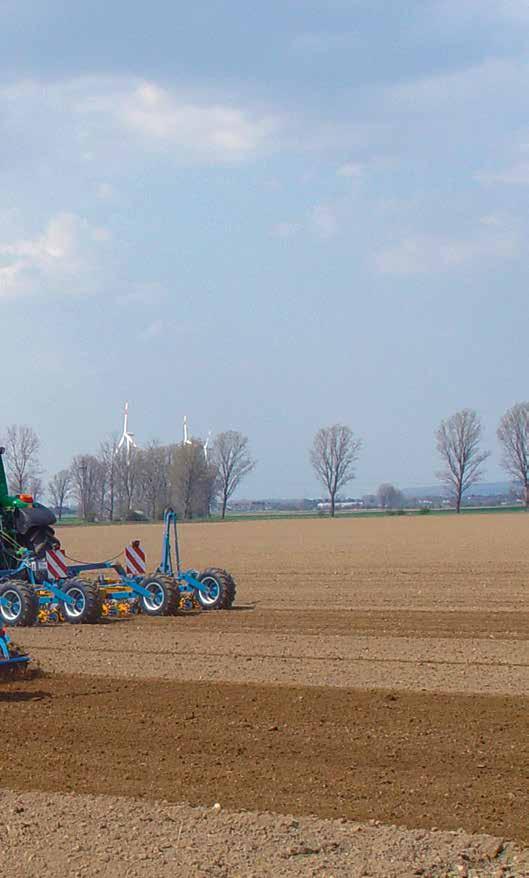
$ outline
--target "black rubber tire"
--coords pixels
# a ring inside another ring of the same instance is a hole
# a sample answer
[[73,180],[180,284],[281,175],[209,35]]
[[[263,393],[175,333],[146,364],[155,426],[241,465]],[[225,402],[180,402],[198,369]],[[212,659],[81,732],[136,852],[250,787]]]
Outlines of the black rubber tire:
[[140,595],[140,604],[141,612],[150,616],[164,616],[175,615],[179,606],[179,594],[177,585],[173,578],[155,574],[157,575],[147,576],[142,580],[141,585],[153,592],[153,601]]
[[231,609],[236,597],[236,583],[232,575],[227,571],[223,571],[227,576],[229,580],[229,586],[227,592],[227,598],[223,606],[223,609]]
[[197,579],[202,583],[208,583],[209,580],[212,586],[216,586],[210,598],[208,598],[200,591],[196,590],[196,598],[202,610],[228,609],[234,601],[236,587],[233,579],[227,571],[219,568],[208,568],[197,575]]
[[54,529],[49,526],[44,527],[36,527],[30,529],[23,539],[19,537],[20,543],[34,552],[36,558],[40,559],[44,558],[47,551],[54,550],[61,545],[56,537]]
[[7,599],[11,594],[15,600],[15,608],[11,611],[0,603],[0,619],[1,623],[13,627],[29,627],[35,624],[38,618],[39,604],[38,597],[33,588],[25,582],[18,580],[9,580],[0,584],[0,596],[6,596]]
[[73,578],[64,581],[60,586],[61,590],[67,594],[72,592],[72,597],[75,597],[77,602],[75,608],[63,600],[60,603],[60,611],[65,621],[71,624],[93,624],[99,622],[102,612],[102,602],[101,593],[96,583],[91,582],[78,578]]

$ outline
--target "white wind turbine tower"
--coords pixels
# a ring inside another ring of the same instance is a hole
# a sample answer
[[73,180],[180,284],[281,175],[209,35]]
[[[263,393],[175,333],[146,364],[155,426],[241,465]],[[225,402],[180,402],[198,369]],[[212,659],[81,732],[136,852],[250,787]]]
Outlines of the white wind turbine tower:
[[134,434],[130,433],[128,429],[128,402],[126,402],[124,409],[124,420],[123,433],[117,447],[116,451],[120,451],[125,446],[126,452],[127,462],[130,462],[131,448],[138,448],[134,440]]
[[[193,443],[189,436],[189,430],[188,425],[187,416],[184,416],[183,423],[183,445],[192,445]],[[209,431],[205,443],[202,445],[206,464],[208,463],[208,449],[211,437],[211,431]]]
[[189,438],[188,424],[187,420],[187,416],[184,416],[183,423],[183,444],[186,445],[192,445],[192,441]]
[[209,431],[207,437],[207,438],[203,446],[204,455],[206,464],[208,463],[208,447],[210,442],[211,436],[211,431]]

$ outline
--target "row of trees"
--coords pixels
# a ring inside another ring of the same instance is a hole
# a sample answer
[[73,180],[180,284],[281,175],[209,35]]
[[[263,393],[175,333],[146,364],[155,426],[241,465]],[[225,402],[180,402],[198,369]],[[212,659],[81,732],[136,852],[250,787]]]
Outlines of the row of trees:
[[[68,468],[57,473],[48,484],[48,495],[61,517],[64,507],[73,499],[77,504],[80,516],[87,520],[111,520],[131,517],[138,508],[154,519],[160,517],[168,504],[173,505],[185,519],[209,515],[215,505],[224,518],[229,499],[256,464],[251,454],[247,437],[237,431],[227,431],[215,436],[209,456],[200,440],[168,445],[152,442],[144,448],[118,448],[117,437],[102,441],[98,453],[77,455]],[[436,475],[446,487],[458,513],[466,492],[483,477],[483,465],[491,453],[482,449],[482,422],[475,409],[463,409],[442,421],[436,433],[436,445],[443,467]],[[336,424],[317,431],[310,452],[310,460],[316,476],[329,495],[331,516],[335,515],[337,494],[355,477],[355,467],[363,442],[347,426]],[[502,465],[513,480],[523,488],[525,504],[529,509],[529,401],[513,405],[501,418],[497,433],[502,450]],[[6,430],[7,466],[11,490],[18,494],[29,489],[37,500],[43,493],[42,473],[39,463],[40,440],[30,427],[13,425]],[[389,483],[378,488],[378,501],[383,508],[396,508],[403,503],[402,493]]]
[[[47,493],[60,518],[65,507],[72,502],[77,505],[80,517],[86,520],[112,520],[135,517],[135,510],[141,510],[153,519],[161,517],[165,508],[172,504],[185,519],[209,515],[213,506],[217,505],[223,518],[229,500],[245,476],[257,465],[251,454],[247,437],[237,431],[226,431],[215,437],[209,455],[200,440],[194,439],[187,443],[163,445],[153,441],[144,448],[119,449],[117,436],[102,442],[97,454],[83,454],[75,456],[69,467],[56,473],[47,485]],[[6,430],[6,463],[11,491],[18,493],[30,490],[37,501],[44,492],[39,457],[40,441],[31,427],[14,425]]]
[[[463,498],[470,488],[482,479],[484,472],[483,465],[490,455],[490,451],[481,448],[483,430],[481,419],[474,409],[463,409],[442,421],[436,433],[436,447],[443,466],[436,474],[452,499],[459,514]],[[355,466],[362,443],[347,426],[337,424],[318,431],[314,439],[310,454],[311,463],[317,477],[329,494],[331,511],[334,517],[337,494],[355,477]],[[523,491],[525,506],[529,509],[529,402],[521,402],[507,410],[501,419],[496,433],[502,450],[501,463],[506,472]],[[402,493],[391,484],[382,484],[378,490],[378,501],[383,508],[398,508],[403,502]]]

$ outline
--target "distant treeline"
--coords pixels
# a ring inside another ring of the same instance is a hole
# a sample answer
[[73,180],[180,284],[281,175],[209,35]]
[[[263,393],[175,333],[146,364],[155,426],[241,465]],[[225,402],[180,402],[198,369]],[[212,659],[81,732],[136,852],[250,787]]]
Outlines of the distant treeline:
[[[97,453],[76,455],[68,467],[55,474],[48,484],[46,492],[60,518],[67,504],[75,501],[80,517],[88,521],[142,518],[160,519],[167,505],[173,505],[183,518],[208,517],[214,509],[224,518],[230,500],[244,479],[256,466],[247,437],[236,430],[218,433],[210,445],[195,437],[168,446],[153,442],[142,448],[122,446],[115,436],[103,441]],[[366,495],[360,500],[340,500],[344,488],[355,478],[356,464],[364,443],[346,425],[334,424],[317,431],[309,451],[311,465],[328,498],[315,504],[323,512],[328,511],[333,516],[340,506],[378,507],[396,511],[410,504],[403,493],[392,483],[382,483],[375,495]],[[441,422],[435,434],[436,448],[442,467],[436,474],[448,500],[459,513],[464,499],[484,475],[484,465],[491,452],[482,448],[482,422],[475,409],[462,409]],[[501,464],[521,494],[525,506],[529,508],[529,402],[521,402],[507,410],[500,420],[497,433],[502,453]],[[15,494],[30,490],[37,500],[45,493],[39,461],[40,439],[31,427],[14,425],[6,429],[6,458],[11,489]],[[417,505],[426,505],[423,498]]]

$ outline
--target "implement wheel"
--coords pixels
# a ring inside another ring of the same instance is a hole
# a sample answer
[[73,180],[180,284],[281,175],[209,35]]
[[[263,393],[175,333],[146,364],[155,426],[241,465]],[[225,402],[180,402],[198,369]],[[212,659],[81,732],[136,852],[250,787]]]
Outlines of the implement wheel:
[[178,609],[179,603],[179,592],[174,580],[169,577],[157,575],[144,577],[141,583],[142,587],[150,592],[150,597],[144,596],[140,597],[141,612],[151,616],[161,616],[174,615]]
[[234,579],[230,573],[224,570],[229,580],[229,585],[227,591],[227,597],[222,609],[231,609],[232,606],[235,600],[236,592],[236,583]]
[[235,582],[229,573],[225,570],[218,568],[207,568],[197,576],[198,581],[205,587],[206,592],[196,590],[196,597],[202,609],[206,610],[219,609],[229,609],[234,601],[236,588]]
[[10,580],[0,585],[0,621],[9,626],[29,627],[36,623],[38,616],[39,604],[38,597],[32,587],[23,581],[15,580]]
[[100,590],[95,583],[86,581],[79,578],[73,578],[65,581],[61,586],[61,590],[73,599],[73,603],[61,601],[60,608],[64,619],[71,624],[91,624],[99,621],[102,611],[102,602]]

